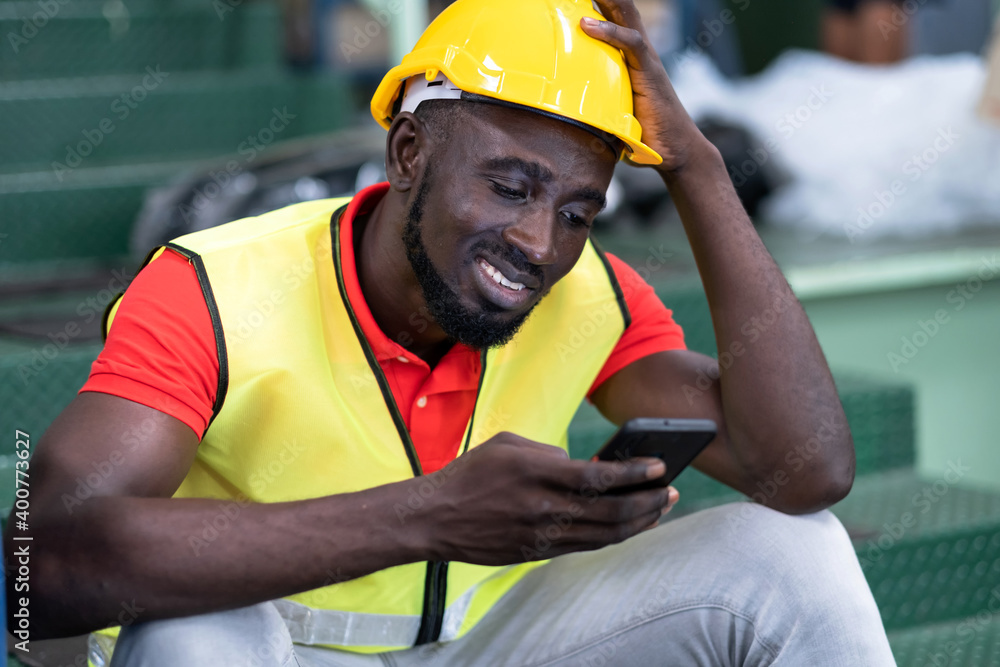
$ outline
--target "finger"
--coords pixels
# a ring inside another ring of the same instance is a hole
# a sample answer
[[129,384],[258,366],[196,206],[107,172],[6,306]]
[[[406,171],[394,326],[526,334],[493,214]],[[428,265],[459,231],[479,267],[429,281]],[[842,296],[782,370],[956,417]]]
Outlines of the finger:
[[652,526],[656,525],[661,515],[659,510],[653,510],[639,515],[626,522],[618,523],[590,523],[578,520],[561,534],[558,543],[553,542],[553,547],[564,552],[580,551],[598,549],[611,544],[621,542],[640,533]]
[[626,27],[610,21],[601,21],[585,16],[581,21],[581,26],[585,33],[592,37],[621,50],[625,57],[627,66],[636,70],[641,67],[646,49],[645,39],[643,33],[633,28]]
[[622,524],[618,530],[611,534],[609,543],[614,543],[621,542],[647,530],[655,527],[659,524],[660,516],[659,511],[651,513],[643,514],[626,524]]
[[631,522],[637,518],[647,516],[655,518],[661,516],[664,510],[670,510],[670,498],[668,489],[658,488],[617,495],[602,495],[585,504],[581,505],[579,520],[586,522],[613,524],[622,524]]
[[665,466],[661,460],[653,458],[639,458],[622,461],[599,461],[581,462],[579,468],[580,474],[575,483],[571,481],[570,485],[575,487],[581,493],[585,495],[594,493],[603,494],[610,489],[631,486],[662,477],[665,472]]
[[489,442],[496,441],[494,442],[526,448],[533,454],[548,456],[559,457],[565,459],[569,458],[568,453],[560,447],[531,440],[510,432],[501,432],[492,437]]
[[604,17],[613,21],[623,26],[641,29],[642,25],[640,13],[632,0],[595,0],[600,12]]

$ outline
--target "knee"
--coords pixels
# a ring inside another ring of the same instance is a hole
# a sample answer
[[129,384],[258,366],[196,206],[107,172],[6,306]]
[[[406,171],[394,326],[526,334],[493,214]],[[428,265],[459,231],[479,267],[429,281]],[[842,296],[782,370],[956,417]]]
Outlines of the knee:
[[123,629],[115,646],[111,667],[151,667],[174,665],[193,667],[228,664],[237,664],[249,667],[269,667],[286,664],[292,654],[292,643],[282,618],[269,602],[240,609],[197,616],[140,623]]
[[720,539],[731,549],[737,550],[744,562],[782,577],[787,582],[809,580],[814,591],[818,583],[832,574],[861,574],[860,567],[848,534],[836,516],[827,510],[805,515],[790,515],[750,502],[741,502],[715,508]]
[[857,567],[857,561],[849,536],[840,521],[828,510],[806,515],[789,515],[752,502],[739,502],[718,507],[692,515],[692,520],[697,516],[703,530],[708,530],[717,552],[735,555],[739,562],[738,567],[753,566],[782,573],[785,577],[801,571],[803,575],[811,577],[821,570],[853,564]]

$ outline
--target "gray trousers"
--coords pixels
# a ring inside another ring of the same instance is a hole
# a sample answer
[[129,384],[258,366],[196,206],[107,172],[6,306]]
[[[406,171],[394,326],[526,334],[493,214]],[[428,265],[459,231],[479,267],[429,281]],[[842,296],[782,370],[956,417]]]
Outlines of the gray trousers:
[[122,631],[111,667],[285,667],[546,666],[704,666],[849,667],[894,665],[880,616],[844,528],[830,512],[793,517],[750,503],[733,503],[671,521],[620,544],[593,551],[561,556],[527,574],[469,634],[455,641],[370,656],[292,644],[282,619],[271,603],[209,615],[137,624]]

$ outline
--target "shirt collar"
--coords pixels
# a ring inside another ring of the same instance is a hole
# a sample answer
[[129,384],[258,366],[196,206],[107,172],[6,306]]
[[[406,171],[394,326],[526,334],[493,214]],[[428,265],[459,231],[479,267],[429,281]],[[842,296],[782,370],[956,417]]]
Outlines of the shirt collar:
[[[409,362],[427,365],[424,361],[390,338],[382,331],[373,316],[362,292],[357,272],[354,241],[354,223],[357,218],[371,212],[391,188],[389,183],[385,182],[368,187],[357,193],[348,205],[340,220],[340,240],[342,273],[347,295],[361,329],[378,361],[384,361],[394,358],[404,357]],[[463,344],[456,343],[448,354],[471,354],[478,368],[478,353]]]

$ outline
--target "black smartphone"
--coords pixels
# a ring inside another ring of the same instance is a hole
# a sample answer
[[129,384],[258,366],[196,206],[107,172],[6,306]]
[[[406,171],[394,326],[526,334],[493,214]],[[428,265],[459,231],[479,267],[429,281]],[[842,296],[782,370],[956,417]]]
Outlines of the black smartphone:
[[666,464],[665,476],[637,485],[614,489],[607,492],[618,494],[668,486],[717,435],[717,427],[714,421],[705,419],[683,419],[638,418],[627,421],[601,448],[594,458],[605,461],[622,461],[637,457],[658,457]]

